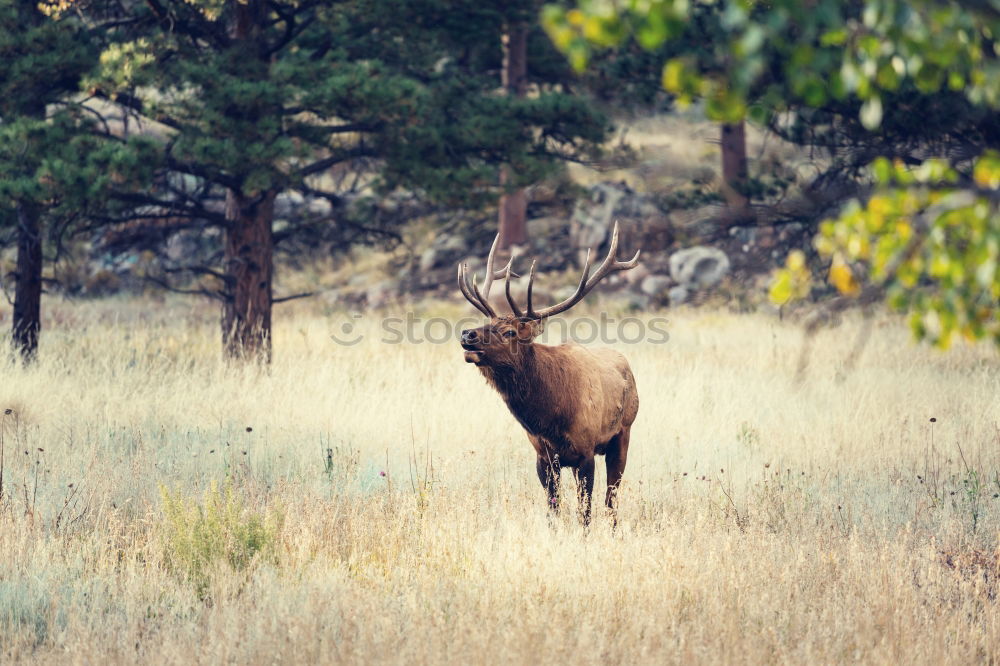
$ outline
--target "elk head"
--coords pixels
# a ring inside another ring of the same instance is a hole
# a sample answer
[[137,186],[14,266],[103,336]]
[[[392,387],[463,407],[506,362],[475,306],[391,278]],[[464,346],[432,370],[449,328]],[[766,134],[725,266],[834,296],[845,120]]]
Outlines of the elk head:
[[[612,272],[634,268],[638,264],[639,252],[629,261],[616,261],[619,238],[618,222],[615,222],[608,255],[591,276],[591,254],[588,250],[583,272],[576,291],[561,303],[535,310],[532,295],[536,263],[532,261],[526,293],[526,307],[522,310],[511,294],[511,277],[520,277],[512,272],[513,254],[504,269],[494,269],[494,260],[499,241],[499,235],[495,238],[487,259],[484,282],[481,290],[475,276],[470,277],[467,264],[461,263],[458,268],[458,281],[461,292],[470,303],[491,320],[488,324],[479,328],[462,331],[461,340],[466,362],[489,367],[515,366],[528,345],[543,331],[545,319],[568,310],[578,303],[603,279]],[[493,281],[504,278],[505,296],[513,315],[498,315],[488,301]]]

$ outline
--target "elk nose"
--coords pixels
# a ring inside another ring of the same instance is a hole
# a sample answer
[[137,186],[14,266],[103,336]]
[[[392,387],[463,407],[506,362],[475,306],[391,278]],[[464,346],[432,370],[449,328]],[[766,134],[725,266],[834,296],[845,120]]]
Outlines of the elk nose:
[[476,342],[478,338],[478,334],[476,330],[463,330],[461,336],[461,342],[464,344],[472,344]]

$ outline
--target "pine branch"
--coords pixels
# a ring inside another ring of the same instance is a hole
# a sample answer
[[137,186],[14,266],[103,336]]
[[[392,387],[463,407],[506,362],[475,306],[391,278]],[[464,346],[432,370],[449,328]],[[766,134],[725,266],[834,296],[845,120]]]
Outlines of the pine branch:
[[144,103],[142,99],[129,93],[121,92],[117,92],[111,95],[98,88],[91,91],[91,97],[105,100],[132,111],[151,122],[155,122],[179,131],[184,130],[183,122],[162,113],[155,117],[146,116],[144,109]]
[[[199,218],[210,221],[219,226],[228,226],[225,215],[197,205],[180,205],[175,201],[160,199],[148,194],[124,192],[115,192],[111,194],[111,198],[135,206],[148,206],[160,208],[164,212],[176,217]],[[148,218],[155,215],[143,215]]]
[[294,173],[293,178],[298,180],[323,171],[339,163],[366,157],[376,157],[375,153],[366,148],[358,147],[317,161],[298,170]]
[[239,191],[243,184],[237,179],[220,172],[214,172],[201,165],[182,161],[170,155],[169,150],[165,156],[166,165],[172,170],[198,177],[210,182],[216,183],[228,189]]
[[319,292],[312,291],[310,292],[305,292],[283,297],[272,298],[272,304],[277,304],[299,299],[304,298],[310,297],[314,295]]
[[203,265],[198,266],[169,267],[161,269],[166,273],[173,274],[191,273],[201,275],[208,275],[218,279],[228,286],[232,285],[235,281],[235,277],[221,272]]

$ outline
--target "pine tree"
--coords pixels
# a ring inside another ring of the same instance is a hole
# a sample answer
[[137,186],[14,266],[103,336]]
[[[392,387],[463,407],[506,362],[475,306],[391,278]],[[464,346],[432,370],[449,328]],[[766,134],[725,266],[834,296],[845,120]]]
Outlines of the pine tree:
[[73,21],[56,21],[43,13],[40,4],[32,0],[0,0],[0,59],[4,64],[0,71],[0,225],[12,230],[17,250],[14,280],[15,288],[12,324],[13,349],[27,362],[36,356],[41,325],[41,306],[44,238],[46,223],[55,224],[60,218],[53,205],[56,199],[54,172],[79,161],[69,154],[75,147],[73,139],[85,129],[68,102],[96,55],[81,25]]
[[[238,0],[152,0],[126,12],[127,25],[108,34],[101,75],[93,83],[100,93],[146,118],[147,127],[162,128],[162,168],[207,187],[225,190],[225,213],[204,220],[222,228],[225,238],[221,267],[202,270],[218,279],[223,306],[222,326],[225,353],[230,357],[270,358],[275,200],[280,193],[293,190],[337,203],[339,193],[324,189],[320,177],[333,167],[356,170],[375,167],[368,181],[374,193],[402,188],[456,206],[497,199],[499,165],[508,164],[520,182],[531,182],[550,172],[559,153],[602,141],[607,127],[600,115],[570,95],[550,92],[531,98],[512,98],[496,94],[498,76],[487,65],[498,56],[502,15],[494,8],[477,3],[424,0],[352,0],[343,2]],[[180,202],[177,192],[158,203]]]

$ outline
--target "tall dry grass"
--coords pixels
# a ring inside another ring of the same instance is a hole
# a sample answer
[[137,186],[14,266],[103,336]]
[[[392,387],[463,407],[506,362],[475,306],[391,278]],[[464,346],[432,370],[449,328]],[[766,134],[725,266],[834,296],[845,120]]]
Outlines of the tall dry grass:
[[[54,306],[37,365],[0,369],[4,465],[0,547],[0,661],[41,663],[499,663],[858,662],[965,663],[1000,659],[997,551],[1000,526],[1000,362],[991,348],[960,348],[943,355],[911,344],[896,320],[881,318],[856,364],[846,363],[860,324],[851,321],[817,336],[804,378],[795,382],[800,329],[767,317],[670,311],[668,343],[621,345],[637,375],[642,406],[633,433],[617,531],[602,513],[586,532],[569,509],[551,520],[533,472],[533,450],[503,405],[453,344],[384,344],[378,317],[351,320],[366,337],[350,348],[330,340],[345,320],[301,304],[277,317],[275,363],[267,373],[220,364],[215,314],[191,302],[168,301],[159,307],[112,301]],[[452,304],[427,311],[453,319],[468,313]]]

